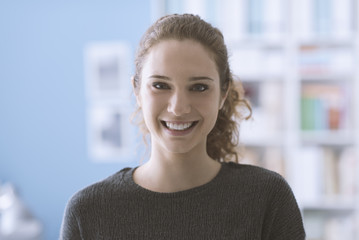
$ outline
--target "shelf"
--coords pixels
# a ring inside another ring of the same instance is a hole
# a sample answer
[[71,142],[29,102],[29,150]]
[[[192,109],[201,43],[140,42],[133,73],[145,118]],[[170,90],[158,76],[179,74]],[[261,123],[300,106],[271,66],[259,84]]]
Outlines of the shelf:
[[300,74],[300,80],[303,82],[325,82],[342,83],[347,81],[351,81],[353,78],[353,74],[343,73],[344,74],[336,73],[325,73],[323,74]]
[[300,40],[298,43],[299,46],[318,46],[328,48],[350,48],[354,47],[356,43],[355,44],[354,38],[350,38],[348,37],[343,39],[330,37],[317,37],[313,36],[315,37]]
[[279,135],[273,136],[258,136],[249,137],[248,135],[246,136],[242,136],[241,134],[240,139],[243,144],[244,143],[245,146],[254,147],[260,147],[279,146],[283,146],[283,136]]
[[323,145],[336,146],[350,146],[354,144],[355,144],[355,139],[352,133],[348,130],[327,130],[319,131],[321,130],[318,130],[314,131],[302,131],[300,135],[302,143],[307,144]]
[[259,82],[257,83],[264,82],[279,82],[284,81],[285,75],[284,77],[284,73],[282,74],[270,75],[260,74],[256,75],[248,74],[235,74],[240,76],[240,80],[243,82]]
[[320,212],[321,214],[334,215],[344,215],[353,214],[356,210],[355,200],[344,197],[345,198],[338,197],[330,198],[325,198],[315,202],[309,202],[300,204],[301,208],[305,214],[305,212]]
[[[247,98],[252,103],[253,113],[253,121],[242,122],[240,130],[240,143],[244,145],[245,153],[245,160],[266,168],[272,165],[276,169],[285,174],[298,200],[307,201],[299,204],[304,216],[308,239],[353,239],[359,235],[354,218],[359,219],[359,186],[358,170],[359,129],[357,125],[359,118],[359,104],[357,95],[359,84],[359,73],[357,65],[359,57],[359,41],[358,16],[359,6],[356,1],[348,0],[321,1],[306,0],[287,1],[283,0],[265,1],[231,0],[225,3],[219,0],[201,2],[208,5],[200,9],[204,12],[211,11],[208,15],[223,32],[229,51],[231,69],[243,84]],[[192,4],[197,1],[183,1],[181,3]],[[342,194],[354,195],[350,197],[340,196]]]
[[248,47],[253,48],[266,50],[267,49],[271,49],[282,50],[285,46],[284,42],[282,39],[274,40],[269,38],[263,37],[258,37],[260,36],[256,37],[248,37],[244,39],[234,40],[228,40],[227,44],[229,48],[241,48],[245,47],[246,48]]

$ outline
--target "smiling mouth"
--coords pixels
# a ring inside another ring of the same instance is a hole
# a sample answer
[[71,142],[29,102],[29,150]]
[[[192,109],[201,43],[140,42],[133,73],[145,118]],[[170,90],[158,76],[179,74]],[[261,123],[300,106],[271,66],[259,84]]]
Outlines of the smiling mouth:
[[161,121],[162,125],[168,129],[170,130],[177,131],[182,131],[187,130],[194,127],[198,122],[199,121],[187,122],[181,123],[177,123],[171,122]]

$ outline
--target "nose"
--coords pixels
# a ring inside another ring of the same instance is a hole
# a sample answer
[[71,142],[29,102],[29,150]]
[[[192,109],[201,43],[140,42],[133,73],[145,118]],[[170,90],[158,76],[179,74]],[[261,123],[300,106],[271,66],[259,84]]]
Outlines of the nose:
[[175,116],[179,116],[187,114],[191,112],[191,106],[189,96],[188,97],[184,91],[180,91],[176,90],[171,96],[169,100],[167,111],[175,115]]

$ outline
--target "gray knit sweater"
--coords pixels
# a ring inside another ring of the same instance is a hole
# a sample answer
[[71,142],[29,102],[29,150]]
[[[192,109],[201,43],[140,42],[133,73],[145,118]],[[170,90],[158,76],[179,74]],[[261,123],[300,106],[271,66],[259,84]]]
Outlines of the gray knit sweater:
[[168,240],[183,239],[207,239],[276,240],[305,240],[305,235],[300,211],[290,188],[284,179],[276,173],[257,167],[231,163],[222,163],[221,170],[213,180],[206,184],[192,189],[173,193],[159,193],[150,191],[141,187],[134,182],[132,176],[134,168],[126,168],[100,182],[94,184],[76,193],[67,204],[61,229],[60,239],[73,240],[78,239],[95,240],[130,239],[164,239]]

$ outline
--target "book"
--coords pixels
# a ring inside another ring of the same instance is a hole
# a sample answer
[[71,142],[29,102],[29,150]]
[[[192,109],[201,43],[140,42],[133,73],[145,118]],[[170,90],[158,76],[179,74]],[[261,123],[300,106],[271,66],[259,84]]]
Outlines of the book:
[[342,89],[346,88],[344,82],[343,84],[337,83],[306,83],[302,85],[302,90],[300,103],[301,109],[301,129],[305,131],[338,130],[347,129],[349,124],[347,120],[349,101],[348,96],[344,96],[348,93]]
[[339,193],[339,178],[340,178],[338,170],[338,164],[339,158],[338,156],[332,148],[323,148],[323,175],[324,189],[323,194],[326,196],[331,196],[329,197],[337,196]]
[[316,147],[304,147],[298,150],[293,156],[295,156],[292,160],[291,169],[292,187],[296,197],[300,203],[315,203],[321,200],[323,189],[323,174],[322,170],[323,166],[323,152],[320,148]]
[[295,24],[291,24],[297,27],[295,28],[297,29],[292,29],[299,33],[298,34],[301,40],[307,40],[313,38],[314,33],[313,24],[314,21],[313,8],[312,0],[303,0],[299,1],[295,1],[293,2],[294,6],[293,7],[292,6],[293,14],[296,14],[295,19]]
[[218,17],[217,19],[219,28],[221,29],[224,36],[226,42],[233,42],[239,40],[244,39],[247,34],[246,23],[247,14],[246,8],[247,10],[246,0],[228,0],[224,1],[217,2],[218,12]]
[[262,167],[273,171],[278,173],[284,177],[286,177],[286,168],[284,159],[282,149],[278,147],[267,147],[264,152],[263,159],[263,163]]
[[264,10],[263,0],[249,0],[251,1],[247,1],[247,9],[248,13],[247,22],[247,33],[252,36],[256,37],[260,36],[263,32],[263,19],[265,8]]
[[332,16],[331,18],[332,10],[332,2],[327,0],[315,0],[313,1],[314,7],[314,30],[316,35],[319,36],[324,36],[326,37],[330,35],[332,31]]
[[338,185],[339,193],[342,196],[351,198],[355,195],[357,187],[356,180],[357,176],[356,171],[357,167],[356,150],[352,147],[343,150],[340,155],[338,161],[337,170],[338,168],[339,181]]
[[284,6],[285,2],[282,1],[284,0],[264,0],[263,3],[263,10],[264,8],[263,15],[264,13],[263,20],[263,33],[266,40],[272,41],[276,41],[280,40],[285,29],[284,30],[285,25],[284,10]]
[[353,11],[352,12],[353,6],[353,1],[351,0],[332,0],[333,4],[332,21],[333,27],[332,25],[333,33],[334,37],[336,40],[345,41],[349,40],[353,34],[354,30],[354,25],[353,27],[355,21]]
[[176,1],[178,2],[182,2],[183,4],[184,13],[190,13],[195,15],[199,15],[201,18],[206,19],[207,17],[206,0],[195,0],[197,1],[189,0],[184,0],[180,1]]

